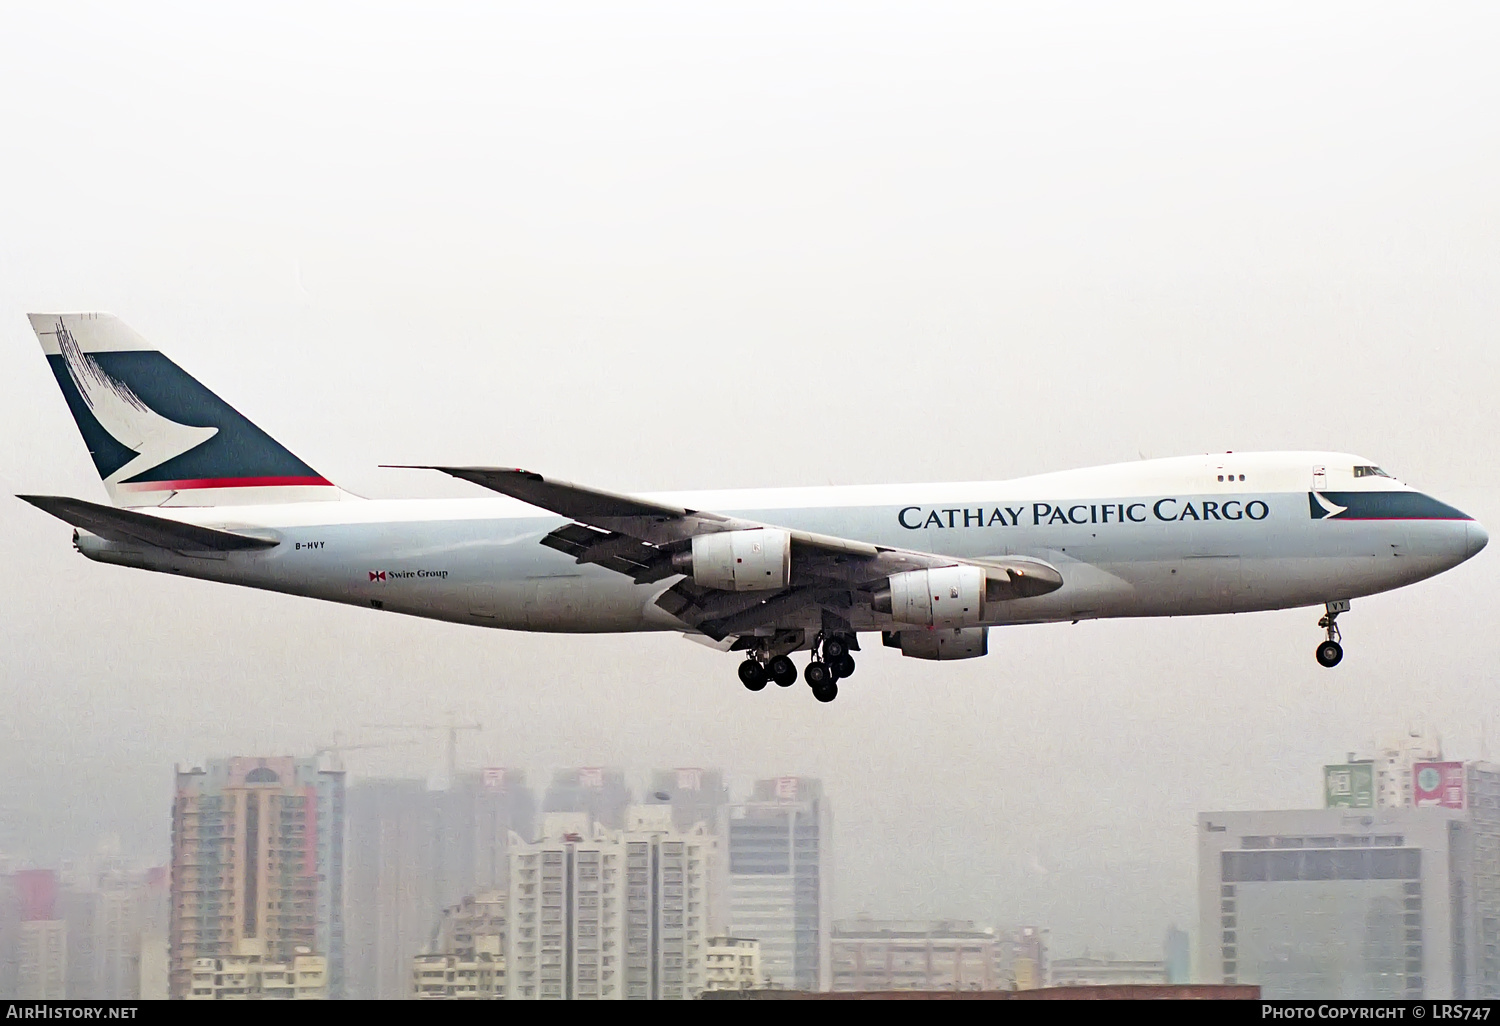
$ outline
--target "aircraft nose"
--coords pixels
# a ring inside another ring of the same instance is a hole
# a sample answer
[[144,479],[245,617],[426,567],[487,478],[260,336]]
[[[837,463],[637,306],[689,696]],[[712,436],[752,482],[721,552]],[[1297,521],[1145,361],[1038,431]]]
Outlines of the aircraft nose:
[[1471,521],[1467,524],[1466,537],[1466,558],[1471,558],[1476,555],[1487,545],[1488,539],[1487,531],[1476,521]]

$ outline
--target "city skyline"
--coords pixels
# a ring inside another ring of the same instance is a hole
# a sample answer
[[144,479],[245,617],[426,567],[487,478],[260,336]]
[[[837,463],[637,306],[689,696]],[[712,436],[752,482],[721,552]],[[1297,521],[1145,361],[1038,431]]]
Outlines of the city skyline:
[[[864,895],[848,896],[838,881],[847,876],[846,867],[837,858],[829,868],[833,880],[831,916],[835,919],[978,919],[1004,929],[1035,922],[1047,923],[1054,945],[1066,953],[1107,952],[1113,955],[1154,954],[1159,947],[1161,930],[1195,921],[1197,907],[1190,901],[1185,910],[1146,915],[1118,930],[1083,919],[1076,929],[1049,919],[1045,908],[965,902],[961,896],[945,905],[924,904],[918,894],[897,892],[885,898],[884,906]],[[1403,736],[1434,742],[1433,732],[1387,728],[1318,754],[1292,774],[1296,796],[1283,806],[1258,803],[1249,798],[1210,807],[1245,809],[1270,808],[1291,810],[1321,808],[1325,798],[1325,782],[1314,770],[1353,755],[1364,757]],[[117,831],[98,835],[101,843],[34,855],[22,848],[0,846],[0,858],[16,866],[88,865],[91,859],[108,857],[140,867],[166,864],[170,853],[170,832],[147,827],[139,835],[158,834],[159,851],[153,851],[149,844],[126,850]],[[632,803],[649,804],[659,801],[654,792],[664,775],[690,769],[725,781],[732,802],[748,800],[758,780],[802,775],[729,771],[717,766],[609,765],[600,760],[603,773],[622,773]],[[363,785],[396,784],[416,795],[443,790],[442,746],[435,743],[430,761],[434,769],[425,773],[399,775],[402,756],[386,756],[395,762],[390,772],[363,774],[346,767],[352,756],[341,758],[348,787],[356,791]],[[539,830],[548,785],[560,774],[574,774],[581,765],[576,761],[542,767],[467,766],[461,756],[458,765],[460,780],[476,786],[485,774],[521,771],[523,786],[529,785],[536,826]],[[1196,818],[1202,810],[1197,808],[1174,844],[1159,838],[1134,852],[1138,864],[1160,866],[1180,859],[1188,865],[1189,875],[1178,881],[1192,897],[1191,854]],[[1477,760],[1478,754],[1444,743],[1443,758],[1461,761]],[[831,825],[835,845],[840,845],[839,829],[848,814],[841,809]],[[198,759],[176,766],[177,773],[202,767],[208,760]],[[928,867],[916,866],[913,871],[925,883]],[[350,851],[350,864],[357,864],[361,853]],[[1434,732],[1451,738],[1454,731]],[[1475,741],[1476,750],[1490,747]]]
[[[144,866],[116,849],[43,870],[0,859],[0,993],[17,986],[30,996],[133,996],[137,976],[179,996],[193,997],[260,995],[405,998],[422,989],[460,996],[690,997],[703,987],[714,938],[750,938],[767,981],[796,989],[968,989],[1187,981],[1189,934],[1170,923],[1158,952],[1058,948],[1046,926],[996,928],[993,920],[828,915],[828,882],[838,861],[826,838],[835,819],[820,780],[767,777],[737,795],[713,767],[654,768],[644,779],[680,790],[634,792],[619,767],[560,768],[540,799],[519,770],[491,768],[449,776],[450,787],[384,779],[346,787],[345,771],[289,756],[233,756],[176,772],[170,905],[167,867]],[[1500,985],[1493,945],[1500,880],[1500,763],[1455,758],[1437,736],[1410,729],[1322,767],[1323,802],[1294,809],[1199,812],[1196,982],[1261,985],[1267,997],[1374,996],[1480,997]],[[406,925],[373,947],[359,911],[380,920],[392,898],[412,904]],[[363,879],[357,862],[406,870],[406,881]],[[390,982],[375,983],[381,961],[391,961]],[[557,976],[562,955],[579,976]]]
[[[645,768],[557,766],[528,771],[512,766],[467,767],[459,760],[458,792],[477,793],[492,787],[519,785],[534,834],[540,834],[546,801],[545,784],[593,773],[609,788],[619,779],[627,789],[625,800],[629,805],[675,804],[690,795],[661,790],[666,780],[692,778],[704,787],[702,800],[713,805],[712,789],[723,786],[721,812],[756,800],[757,786],[796,776],[730,772],[715,766],[682,766]],[[1182,915],[1162,915],[1160,922],[1141,920],[1123,939],[1101,929],[1056,930],[1043,915],[1029,915],[1014,909],[984,907],[978,903],[933,911],[917,902],[902,904],[898,893],[883,910],[872,911],[860,896],[850,901],[835,884],[832,890],[830,921],[881,920],[976,920],[999,929],[1014,929],[1033,922],[1047,923],[1047,933],[1056,950],[1068,955],[1102,954],[1107,957],[1154,956],[1160,945],[1160,931],[1194,923],[1198,913],[1195,905]],[[75,850],[54,859],[34,857],[23,851],[0,849],[0,871],[39,868],[84,878],[99,865],[129,866],[138,871],[167,864],[170,846],[162,854],[122,849],[117,835],[110,835],[93,851]],[[1476,761],[1478,756],[1444,747],[1438,734],[1418,730],[1388,730],[1343,752],[1325,752],[1321,766],[1324,772],[1341,769],[1338,763],[1347,757],[1372,763],[1371,755],[1410,749],[1461,764]],[[441,774],[414,776],[362,776],[341,768],[353,796],[349,822],[359,819],[359,794],[373,786],[394,786],[416,798],[424,795],[456,793],[443,786]],[[475,853],[469,853],[468,886],[428,881],[444,892],[428,903],[435,909],[482,890],[505,878],[503,864],[475,874]],[[1311,763],[1297,770],[1303,796],[1298,804],[1265,807],[1293,811],[1323,808],[1329,800],[1328,783]],[[352,874],[376,852],[355,850],[362,838],[357,829],[350,828],[345,856]],[[1178,854],[1169,843],[1159,841],[1157,847],[1141,852],[1141,860],[1169,861]],[[1176,847],[1191,847],[1200,810]],[[176,768],[177,773],[199,771],[204,764],[221,760],[202,760]],[[832,880],[841,878],[841,860],[835,858],[826,869]],[[393,953],[392,971],[404,976],[405,964]],[[1232,805],[1237,810],[1263,807],[1245,800]],[[430,914],[425,906],[417,913],[425,931]],[[710,816],[692,820],[714,826],[716,819]],[[727,880],[721,900],[727,906],[729,899]],[[835,838],[840,816],[830,823]],[[728,818],[716,821],[722,829],[729,826]],[[290,756],[294,761],[307,762],[307,757]],[[1411,776],[1410,761],[1401,772]]]

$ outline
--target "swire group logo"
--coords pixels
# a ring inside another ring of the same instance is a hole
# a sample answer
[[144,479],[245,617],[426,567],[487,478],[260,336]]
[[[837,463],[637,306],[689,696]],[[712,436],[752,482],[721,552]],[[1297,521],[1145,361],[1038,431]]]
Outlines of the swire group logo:
[[435,579],[445,581],[449,575],[449,571],[445,569],[419,569],[415,570],[368,571],[369,582],[403,581],[409,579]]

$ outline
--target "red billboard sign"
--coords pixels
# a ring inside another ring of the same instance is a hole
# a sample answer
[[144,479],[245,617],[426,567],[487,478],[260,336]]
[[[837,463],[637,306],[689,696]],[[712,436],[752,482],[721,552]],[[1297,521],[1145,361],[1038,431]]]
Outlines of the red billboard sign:
[[1464,764],[1459,762],[1418,762],[1413,765],[1413,804],[1418,807],[1438,807],[1460,809],[1465,808],[1464,781]]

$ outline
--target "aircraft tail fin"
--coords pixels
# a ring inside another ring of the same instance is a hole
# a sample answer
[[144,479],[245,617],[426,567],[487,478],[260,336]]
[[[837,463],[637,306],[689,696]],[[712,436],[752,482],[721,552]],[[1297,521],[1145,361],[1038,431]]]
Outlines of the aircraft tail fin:
[[28,317],[113,504],[125,507],[238,505],[340,499],[344,493],[110,314],[97,313],[32,314]]

